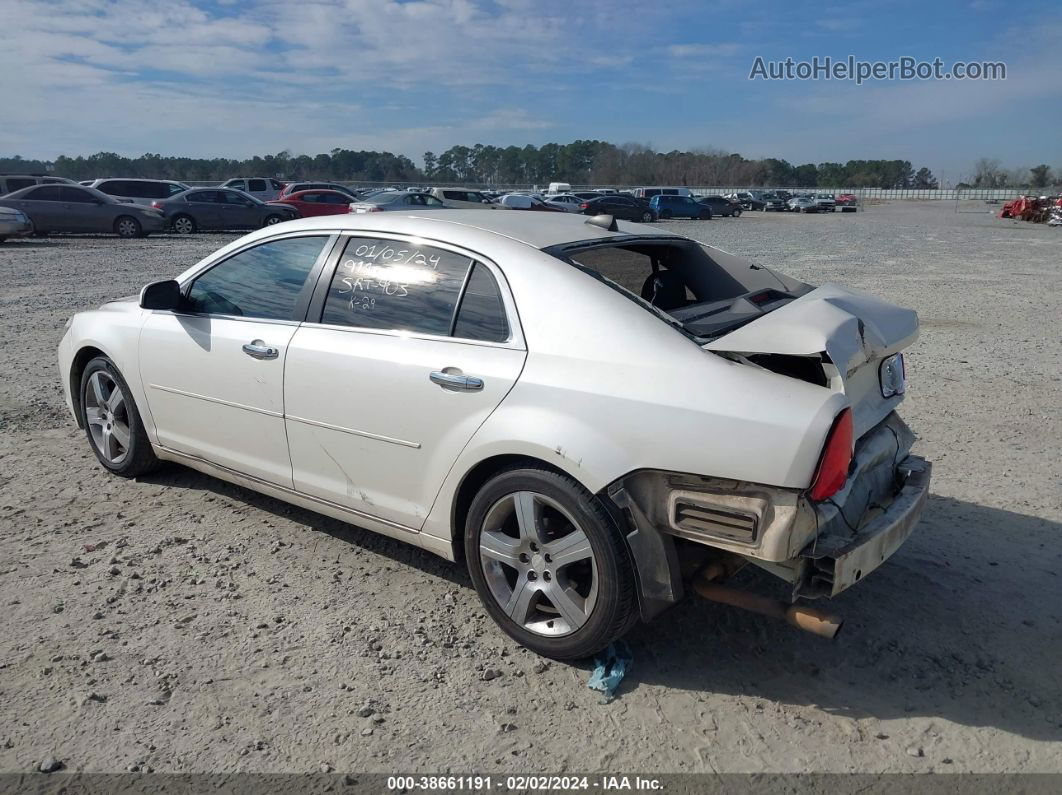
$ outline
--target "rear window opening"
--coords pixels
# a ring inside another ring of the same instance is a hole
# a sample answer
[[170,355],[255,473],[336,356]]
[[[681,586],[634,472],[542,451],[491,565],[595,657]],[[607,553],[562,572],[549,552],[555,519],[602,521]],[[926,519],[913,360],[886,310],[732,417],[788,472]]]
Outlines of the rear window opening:
[[643,305],[650,307],[692,338],[705,340],[717,337],[780,307],[811,290],[810,286],[721,251],[687,240],[637,239],[620,244],[578,243],[546,249],[549,253],[577,267]]

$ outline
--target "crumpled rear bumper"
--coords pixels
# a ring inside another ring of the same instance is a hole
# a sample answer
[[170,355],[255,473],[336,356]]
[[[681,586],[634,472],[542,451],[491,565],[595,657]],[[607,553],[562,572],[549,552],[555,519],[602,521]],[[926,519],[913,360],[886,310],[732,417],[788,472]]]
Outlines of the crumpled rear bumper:
[[930,463],[917,456],[908,456],[896,466],[897,474],[904,478],[903,485],[890,504],[878,515],[852,533],[835,533],[819,537],[805,548],[802,554],[808,565],[803,580],[797,584],[795,595],[811,598],[836,595],[862,579],[886,560],[900,547],[912,532],[923,512],[928,498],[932,467]]

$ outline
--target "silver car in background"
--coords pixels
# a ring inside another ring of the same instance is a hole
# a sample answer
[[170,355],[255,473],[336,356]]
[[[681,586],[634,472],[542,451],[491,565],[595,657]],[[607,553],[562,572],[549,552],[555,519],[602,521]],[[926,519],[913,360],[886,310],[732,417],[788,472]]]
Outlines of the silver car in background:
[[118,178],[106,178],[93,180],[83,184],[119,199],[127,200],[133,203],[149,206],[155,201],[164,200],[189,189],[189,185],[173,180],[162,180],[135,178],[122,179]]
[[266,178],[235,178],[222,183],[219,187],[238,190],[248,194],[261,201],[269,201],[277,198],[285,187],[285,183],[273,178]]
[[4,242],[7,238],[32,234],[33,230],[33,225],[28,216],[21,211],[13,208],[0,206],[0,243]]
[[352,203],[350,207],[351,212],[360,214],[373,212],[445,209],[450,209],[444,202],[432,195],[426,193],[410,191],[386,191]]

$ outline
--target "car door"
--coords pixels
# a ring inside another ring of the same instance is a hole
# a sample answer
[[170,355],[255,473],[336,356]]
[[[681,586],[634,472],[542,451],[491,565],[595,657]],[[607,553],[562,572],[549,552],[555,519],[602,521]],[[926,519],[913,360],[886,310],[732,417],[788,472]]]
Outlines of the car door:
[[271,198],[275,195],[275,191],[271,191],[268,182],[264,179],[248,179],[246,192],[258,199],[263,200]]
[[286,424],[296,490],[413,530],[420,528],[450,467],[470,438],[514,385],[527,355],[508,288],[499,270],[473,254],[451,246],[398,237],[351,236],[335,265],[327,267],[307,320],[297,331],[288,350],[285,380]]
[[27,192],[18,203],[18,208],[31,218],[36,231],[65,231],[60,192],[60,187],[56,185],[40,186]]
[[100,197],[81,187],[69,186],[59,186],[63,210],[69,229],[88,232],[108,232],[112,231],[116,216],[115,205],[109,202],[105,203]]
[[291,467],[284,425],[283,377],[289,343],[304,313],[318,272],[334,238],[319,234],[295,234],[254,244],[213,264],[183,285],[184,305],[179,311],[151,311],[141,331],[139,353],[140,371],[159,445],[291,489]]
[[247,196],[240,192],[229,190],[220,191],[222,200],[221,209],[223,228],[229,229],[246,228],[256,228],[262,225],[262,216],[260,206],[254,202]]
[[189,193],[184,199],[185,207],[176,208],[171,214],[176,215],[183,211],[191,215],[199,229],[221,229],[222,217],[221,191],[217,190],[202,190]]

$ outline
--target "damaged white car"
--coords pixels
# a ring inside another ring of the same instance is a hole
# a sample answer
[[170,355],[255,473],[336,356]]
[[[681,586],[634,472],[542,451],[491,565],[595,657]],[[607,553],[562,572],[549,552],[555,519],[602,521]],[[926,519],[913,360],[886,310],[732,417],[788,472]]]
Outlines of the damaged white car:
[[73,316],[57,353],[69,408],[102,465],[119,476],[136,476],[170,460],[465,563],[488,612],[508,635],[540,654],[562,659],[588,656],[679,600],[690,586],[711,598],[776,615],[820,634],[833,635],[840,623],[829,615],[736,590],[722,581],[749,562],[791,583],[793,600],[834,596],[878,568],[910,535],[928,496],[930,465],[909,453],[914,437],[895,412],[906,389],[902,354],[918,333],[916,313],[832,284],[816,288],[681,236],[608,218],[469,210],[422,215],[389,213],[311,218],[262,229],[225,246],[175,279],[146,286],[140,295]]

